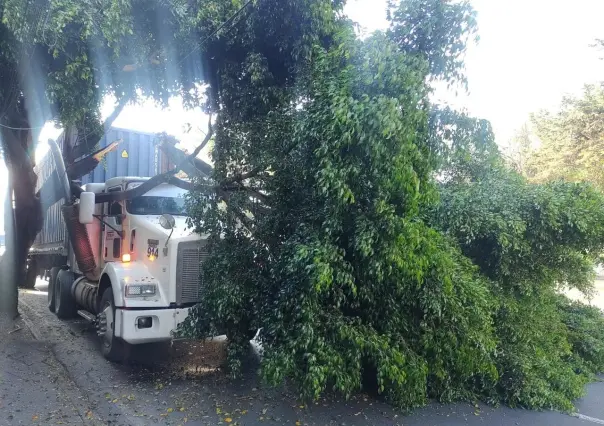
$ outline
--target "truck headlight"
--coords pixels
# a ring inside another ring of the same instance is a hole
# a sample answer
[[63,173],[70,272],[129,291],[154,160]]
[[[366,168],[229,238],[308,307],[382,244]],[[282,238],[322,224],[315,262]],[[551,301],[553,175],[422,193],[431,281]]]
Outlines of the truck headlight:
[[126,287],[126,297],[140,297],[155,296],[157,288],[155,284],[128,284]]

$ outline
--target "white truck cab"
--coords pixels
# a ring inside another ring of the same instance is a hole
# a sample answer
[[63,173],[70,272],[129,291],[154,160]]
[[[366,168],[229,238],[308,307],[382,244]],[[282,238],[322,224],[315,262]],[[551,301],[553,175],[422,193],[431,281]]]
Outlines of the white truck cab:
[[[207,255],[205,239],[188,228],[185,210],[185,190],[170,184],[161,184],[138,197],[126,200],[100,203],[94,199],[102,194],[127,191],[135,188],[150,178],[136,177],[114,177],[105,182],[84,185],[80,199],[72,206],[62,206],[64,221],[49,221],[42,232],[55,233],[53,226],[66,226],[68,237],[64,238],[64,249],[60,256],[54,252],[49,283],[49,308],[61,318],[68,318],[76,313],[96,324],[105,358],[116,361],[122,360],[127,352],[128,345],[165,341],[173,338],[173,332],[186,317],[190,308],[201,299],[201,264]],[[42,256],[44,252],[34,250],[29,256]],[[50,264],[48,259],[41,263]]]
[[[106,211],[106,224],[96,221],[89,225],[89,235],[99,235],[101,241],[95,243],[102,251],[98,257],[101,267],[99,295],[110,285],[112,289],[115,308],[115,336],[131,344],[154,342],[171,339],[173,330],[186,317],[189,307],[200,300],[200,266],[204,253],[202,239],[187,227],[184,203],[185,191],[172,185],[162,184],[138,198],[96,206]],[[105,192],[130,190],[141,184],[145,179],[130,177],[118,177],[108,180],[105,185]],[[161,220],[168,215],[174,219],[169,229]]]

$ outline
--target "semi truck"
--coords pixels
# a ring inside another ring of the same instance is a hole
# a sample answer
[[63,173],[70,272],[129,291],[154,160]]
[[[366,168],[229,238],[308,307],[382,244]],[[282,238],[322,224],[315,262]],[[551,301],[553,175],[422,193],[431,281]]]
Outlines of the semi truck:
[[191,307],[199,302],[201,294],[201,264],[207,256],[206,239],[187,228],[184,201],[186,190],[174,185],[164,183],[135,198],[109,202],[98,202],[105,194],[127,191],[136,188],[148,180],[148,176],[113,176],[102,182],[89,182],[82,185],[79,197],[73,196],[58,145],[50,140],[50,152],[37,168],[40,185],[53,176],[61,188],[54,188],[62,194],[61,199],[47,210],[42,230],[29,254],[28,265],[28,281],[44,271],[49,271],[48,309],[62,320],[78,315],[93,323],[100,338],[102,354],[111,361],[124,361],[131,345],[167,341],[173,338],[173,332],[187,316]]

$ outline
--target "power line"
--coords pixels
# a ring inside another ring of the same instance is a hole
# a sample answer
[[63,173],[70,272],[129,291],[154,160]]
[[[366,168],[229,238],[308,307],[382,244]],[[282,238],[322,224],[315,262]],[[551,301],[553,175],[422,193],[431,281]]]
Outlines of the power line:
[[227,25],[232,22],[255,0],[249,0],[239,9],[230,17],[208,36],[204,39],[202,41],[199,45],[195,47],[192,51],[179,61],[179,65],[181,63],[191,55],[201,48],[205,43],[213,37]]
[[0,124],[0,127],[6,128],[12,130],[38,130],[43,128],[45,126],[35,127],[13,127],[6,125]]

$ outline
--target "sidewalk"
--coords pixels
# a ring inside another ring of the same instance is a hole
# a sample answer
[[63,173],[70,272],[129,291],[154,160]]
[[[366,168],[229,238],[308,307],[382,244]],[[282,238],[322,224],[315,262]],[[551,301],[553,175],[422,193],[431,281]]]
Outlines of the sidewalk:
[[23,320],[19,319],[10,324],[0,327],[0,425],[12,425],[91,424],[92,413],[89,408],[89,403],[81,396],[77,387],[68,377],[62,365],[56,360],[48,343],[36,340]]

